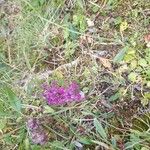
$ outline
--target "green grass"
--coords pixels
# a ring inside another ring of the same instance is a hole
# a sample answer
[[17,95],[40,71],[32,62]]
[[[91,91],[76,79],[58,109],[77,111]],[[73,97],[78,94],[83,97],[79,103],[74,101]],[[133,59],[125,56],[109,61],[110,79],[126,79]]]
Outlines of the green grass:
[[[146,46],[144,39],[145,34],[149,34],[150,22],[149,12],[150,5],[149,0],[126,0],[103,0],[95,2],[91,0],[55,0],[51,1],[45,0],[8,0],[0,6],[0,149],[5,150],[13,149],[22,150],[75,150],[79,149],[84,150],[104,149],[117,150],[146,150],[150,149],[150,112],[149,108],[150,92],[150,48]],[[57,79],[60,84],[72,82],[74,80],[78,82],[82,90],[86,96],[86,100],[79,103],[72,103],[62,106],[48,106],[42,96],[42,84],[50,82]],[[48,134],[49,140],[45,145],[37,145],[32,142],[26,123],[28,119],[33,117],[39,119]]]

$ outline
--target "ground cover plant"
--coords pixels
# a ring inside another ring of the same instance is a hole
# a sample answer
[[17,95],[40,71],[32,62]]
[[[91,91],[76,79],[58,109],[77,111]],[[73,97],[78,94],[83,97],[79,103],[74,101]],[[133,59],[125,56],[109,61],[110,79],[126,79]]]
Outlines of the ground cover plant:
[[150,4],[149,0],[0,0],[0,149],[3,150],[109,150],[150,150]]

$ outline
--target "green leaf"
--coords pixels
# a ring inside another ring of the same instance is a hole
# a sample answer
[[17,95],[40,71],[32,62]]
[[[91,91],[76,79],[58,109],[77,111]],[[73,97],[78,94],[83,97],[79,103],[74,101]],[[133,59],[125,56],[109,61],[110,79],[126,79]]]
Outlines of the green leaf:
[[28,138],[27,137],[24,141],[24,146],[25,150],[30,150],[30,143]]
[[41,146],[38,145],[35,145],[31,146],[31,149],[34,150],[41,150],[42,149]]
[[73,24],[69,23],[68,24],[67,22],[66,27],[64,30],[64,38],[66,39],[70,39],[74,41],[75,40],[78,38],[79,34],[76,28]]
[[94,5],[92,8],[92,10],[94,13],[98,12],[99,8],[98,6]]
[[7,97],[8,102],[13,109],[19,112],[21,112],[21,101],[20,100],[16,95],[9,87],[5,87],[4,89],[3,87],[3,90]]
[[113,62],[116,63],[120,63],[123,59],[128,49],[128,46],[125,47],[114,57]]
[[141,150],[148,150],[150,149],[146,147],[142,147]]
[[148,77],[149,79],[150,77],[150,70],[146,70],[145,72]]
[[144,98],[141,99],[141,104],[144,106],[148,105],[149,101],[148,99]]
[[87,26],[86,19],[84,15],[78,13],[78,14],[73,15],[73,24],[78,28],[80,32],[84,32]]
[[127,54],[127,56],[126,54],[124,58],[125,62],[129,63],[127,62],[129,62],[135,58],[134,55]]
[[118,92],[116,93],[109,98],[109,100],[110,102],[115,101],[120,97],[120,93]]
[[80,140],[79,141],[84,144],[89,145],[93,143],[90,139],[86,138],[80,138]]
[[99,122],[95,117],[94,119],[94,125],[96,129],[96,130],[100,135],[103,139],[107,139],[107,135],[104,128],[103,127],[101,123],[102,122]]
[[44,112],[42,113],[54,113],[55,112],[54,109],[53,109],[49,106],[45,106],[44,108]]
[[150,87],[150,81],[147,81],[147,87]]
[[144,95],[144,97],[150,100],[150,92],[146,92]]
[[138,62],[139,65],[143,67],[147,67],[148,65],[147,61],[146,60],[142,58],[142,60],[141,58]]
[[122,18],[120,16],[114,19],[114,24],[117,25],[121,23],[122,22]]
[[[53,141],[55,142],[51,142],[50,145],[51,145],[53,149],[59,148],[60,150],[64,150],[65,149],[64,144],[63,142],[57,141]],[[68,150],[67,147],[66,150]]]
[[81,7],[82,10],[84,10],[84,4],[82,0],[77,0],[76,2],[79,7]]
[[13,145],[13,140],[11,135],[8,133],[9,134],[5,134],[3,138],[6,143],[11,145],[12,143]]
[[[4,111],[0,111],[0,116],[2,119],[3,117],[9,117],[9,118],[13,118],[15,116],[10,113]],[[16,116],[15,117],[16,117]]]
[[1,131],[4,127],[5,129],[5,126],[7,122],[7,120],[5,119],[1,119],[0,122],[0,129]]
[[76,49],[75,50],[76,46],[73,42],[69,41],[65,44],[65,57],[68,59],[74,54]]
[[136,82],[137,77],[137,73],[132,72],[128,75],[128,79],[133,82]]
[[136,53],[135,49],[131,48],[129,48],[124,58],[125,61],[128,62],[129,62],[135,58],[135,53]]
[[131,69],[135,69],[137,66],[137,60],[132,60],[130,63],[130,67]]
[[117,145],[117,141],[114,136],[113,138],[112,136],[111,141],[111,142],[114,148],[115,147],[116,149]]
[[40,6],[44,4],[46,1],[47,0],[39,0],[39,2]]
[[128,27],[128,25],[127,21],[123,21],[122,23],[121,21],[120,28],[120,32],[121,32],[125,31]]
[[150,100],[150,92],[146,92],[145,94],[144,92],[144,96],[141,100],[141,104],[144,106],[148,105],[148,104]]
[[89,69],[87,68],[85,68],[83,74],[86,78],[90,77],[91,73]]
[[129,48],[127,54],[131,55],[135,55],[136,51],[135,49],[131,48]]

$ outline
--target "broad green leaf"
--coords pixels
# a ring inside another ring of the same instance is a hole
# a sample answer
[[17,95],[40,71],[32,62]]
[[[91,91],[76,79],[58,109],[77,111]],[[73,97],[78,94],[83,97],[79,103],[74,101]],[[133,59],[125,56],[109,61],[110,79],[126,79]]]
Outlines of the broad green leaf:
[[13,109],[19,112],[21,112],[21,101],[20,100],[16,95],[9,87],[5,87],[4,89],[3,87],[3,90],[7,97],[8,102]]
[[94,125],[96,129],[96,130],[100,135],[103,139],[107,139],[107,135],[104,128],[103,127],[101,123],[102,122],[99,122],[95,117],[94,119]]
[[114,58],[113,61],[114,63],[118,63],[122,61],[128,49],[128,46],[125,47],[120,51],[119,52]]

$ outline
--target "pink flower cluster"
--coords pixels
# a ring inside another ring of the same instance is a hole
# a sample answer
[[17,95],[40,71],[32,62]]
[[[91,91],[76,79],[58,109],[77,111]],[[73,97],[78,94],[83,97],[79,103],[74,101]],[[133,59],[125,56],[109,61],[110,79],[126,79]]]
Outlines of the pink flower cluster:
[[81,91],[80,90],[79,86],[76,82],[72,82],[68,87],[60,86],[56,83],[58,82],[53,82],[49,85],[45,85],[44,88],[44,90],[43,95],[49,105],[60,105],[70,102],[76,101],[78,102],[84,99],[85,97],[83,92]]
[[46,133],[43,129],[38,119],[34,118],[30,118],[29,120],[28,118],[27,125],[27,126],[29,133],[30,138],[34,144],[38,144],[42,145],[46,143],[48,139],[48,137]]

